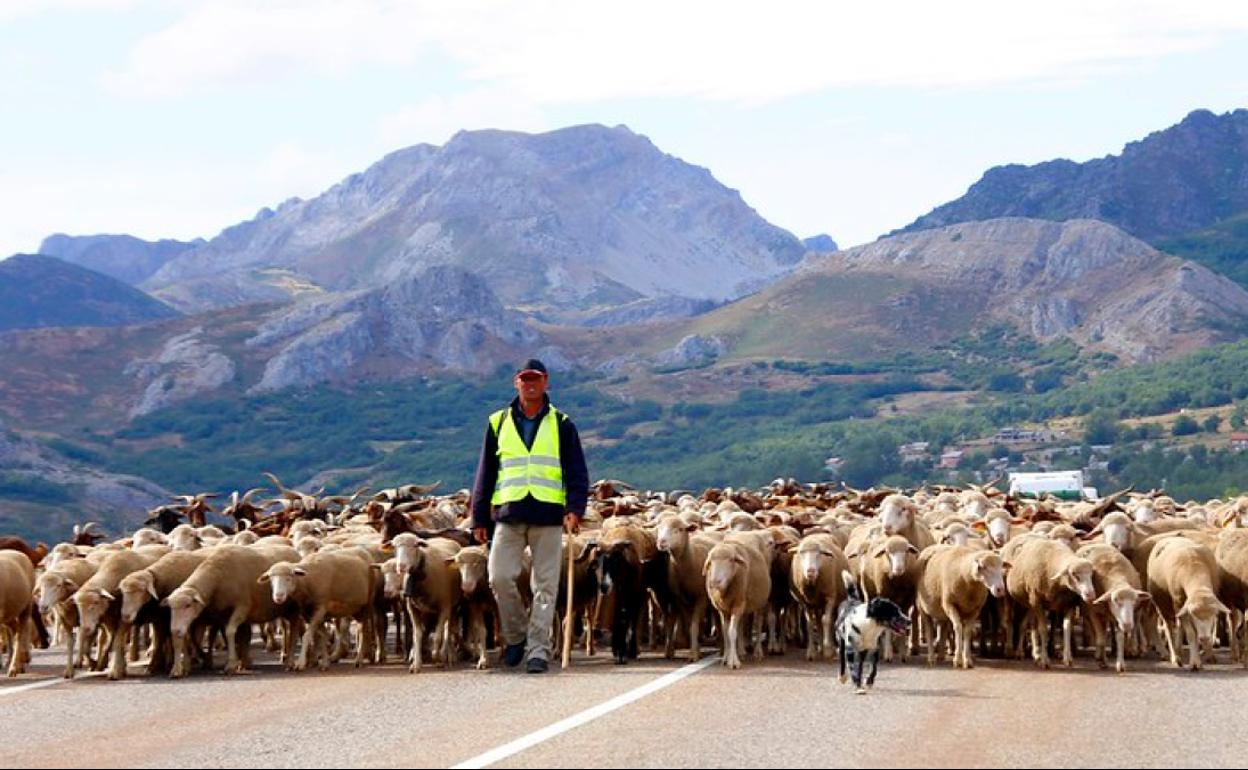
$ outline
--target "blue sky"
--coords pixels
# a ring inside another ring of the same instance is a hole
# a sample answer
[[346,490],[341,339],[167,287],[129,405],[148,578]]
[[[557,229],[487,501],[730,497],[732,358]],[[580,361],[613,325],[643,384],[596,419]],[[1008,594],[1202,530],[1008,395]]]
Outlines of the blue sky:
[[1116,155],[1124,144],[1175,123],[1193,109],[1228,110],[1248,106],[1248,3],[1098,2],[882,2],[860,9],[825,3],[650,2],[395,2],[391,0],[214,0],[0,0],[0,255],[34,250],[47,234],[130,233],[144,238],[209,236],[291,196],[311,197],[397,148],[423,142],[442,144],[458,129],[499,128],[537,132],[580,123],[626,124],[667,152],[707,168],[770,221],[802,237],[826,231],[844,245],[866,242],[959,195],[993,164]]

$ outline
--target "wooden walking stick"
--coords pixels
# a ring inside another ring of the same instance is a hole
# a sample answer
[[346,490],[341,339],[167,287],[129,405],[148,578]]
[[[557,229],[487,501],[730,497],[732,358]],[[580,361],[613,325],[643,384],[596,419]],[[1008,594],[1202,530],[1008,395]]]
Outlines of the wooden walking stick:
[[575,556],[571,532],[569,531],[566,546],[568,556],[567,565],[567,604],[564,622],[562,660],[562,669],[567,669],[570,665],[571,651],[573,632],[573,597]]

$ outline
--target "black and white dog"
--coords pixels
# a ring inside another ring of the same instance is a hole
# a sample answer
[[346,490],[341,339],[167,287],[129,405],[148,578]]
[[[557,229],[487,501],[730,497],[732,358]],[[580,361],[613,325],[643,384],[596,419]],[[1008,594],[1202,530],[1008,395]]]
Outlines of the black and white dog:
[[[876,674],[879,656],[886,639],[886,630],[904,636],[909,632],[910,622],[904,611],[896,604],[888,599],[877,597],[866,601],[853,576],[849,571],[842,571],[842,577],[848,596],[839,606],[836,623],[836,640],[839,656],[839,679],[842,684],[846,681],[848,655],[853,655],[852,678],[859,694],[865,694],[867,688],[872,688]],[[870,664],[864,689],[863,678],[864,659]]]

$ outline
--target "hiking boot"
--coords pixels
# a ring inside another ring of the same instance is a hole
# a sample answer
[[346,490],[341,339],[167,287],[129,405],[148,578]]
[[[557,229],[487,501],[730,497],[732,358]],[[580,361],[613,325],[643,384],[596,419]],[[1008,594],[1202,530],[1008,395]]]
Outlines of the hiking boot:
[[512,668],[518,667],[524,657],[525,646],[524,642],[513,644],[507,644],[504,649],[502,658],[503,662],[507,667]]
[[548,661],[542,658],[532,657],[527,660],[526,672],[530,674],[537,674],[546,673],[548,670]]

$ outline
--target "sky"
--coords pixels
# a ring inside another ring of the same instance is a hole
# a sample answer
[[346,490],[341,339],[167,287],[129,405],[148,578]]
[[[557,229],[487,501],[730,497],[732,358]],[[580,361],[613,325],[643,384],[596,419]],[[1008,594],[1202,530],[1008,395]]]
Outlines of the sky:
[[829,3],[575,0],[396,2],[392,0],[0,0],[0,255],[34,251],[48,234],[128,233],[144,239],[209,237],[293,196],[310,198],[397,149],[419,143],[444,144],[457,130],[491,128],[539,132],[581,123],[625,124],[667,153],[708,169],[769,221],[803,237],[827,232],[843,246],[869,242],[965,192],[990,166],[1065,158],[1081,161],[1121,152],[1123,145],[1178,122],[1191,111],[1248,108],[1248,2],[1088,0]]

